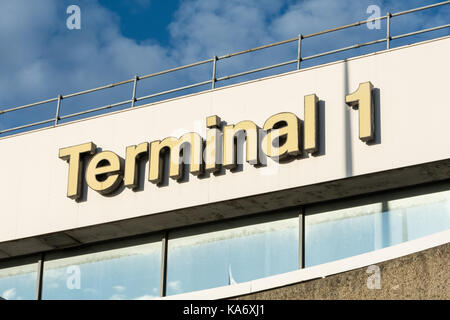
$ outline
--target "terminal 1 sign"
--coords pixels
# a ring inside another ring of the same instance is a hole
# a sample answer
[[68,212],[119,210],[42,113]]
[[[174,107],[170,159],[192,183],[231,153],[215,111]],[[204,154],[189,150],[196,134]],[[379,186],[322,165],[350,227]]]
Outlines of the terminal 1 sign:
[[[304,110],[303,129],[299,118],[294,113],[284,112],[273,115],[266,120],[262,128],[250,120],[244,120],[234,124],[222,125],[221,118],[215,115],[207,117],[206,122],[207,131],[205,140],[200,134],[193,132],[187,133],[178,138],[170,137],[158,140],[125,147],[125,160],[112,151],[97,152],[97,147],[93,141],[59,149],[59,158],[69,162],[67,196],[75,200],[81,198],[82,192],[83,178],[91,189],[105,195],[114,192],[123,182],[126,187],[133,189],[139,185],[139,159],[146,155],[149,160],[148,181],[159,185],[163,180],[164,156],[169,151],[168,176],[175,180],[181,179],[183,173],[182,164],[189,164],[189,171],[192,175],[199,176],[206,172],[215,173],[223,168],[231,170],[237,167],[237,137],[245,137],[246,162],[255,166],[260,164],[260,151],[270,158],[276,161],[300,155],[303,151],[314,154],[319,148],[319,136],[318,97],[314,94],[304,96]],[[356,91],[346,96],[346,104],[359,110],[359,138],[366,143],[374,138],[374,115],[372,99],[373,85],[369,82],[361,83]],[[87,167],[83,171],[83,160],[89,156]],[[189,149],[189,156],[185,157],[184,151]]]

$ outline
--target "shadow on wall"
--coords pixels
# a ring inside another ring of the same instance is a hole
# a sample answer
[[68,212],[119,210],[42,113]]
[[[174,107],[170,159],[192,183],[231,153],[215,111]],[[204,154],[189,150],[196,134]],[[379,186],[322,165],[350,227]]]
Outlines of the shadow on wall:
[[349,177],[353,175],[353,153],[351,125],[350,113],[351,109],[347,106],[345,102],[345,98],[349,93],[349,84],[348,65],[348,61],[344,59],[343,67],[344,65],[344,73],[343,71],[344,77],[343,81],[344,87],[344,99],[343,103],[345,111],[344,112],[344,124],[345,128],[344,132],[345,150],[345,167],[346,177]]
[[[345,128],[344,132],[345,150],[345,167],[346,177],[351,177],[353,174],[353,147],[352,143],[353,135],[351,125],[351,115],[352,107],[347,106],[345,102],[345,97],[350,93],[349,91],[350,83],[348,69],[348,61],[344,59],[344,75],[343,79],[344,83],[344,99],[343,103],[345,111],[344,112],[344,124]],[[381,96],[380,89],[375,87],[372,91],[372,99],[374,123],[374,137],[372,141],[365,142],[368,146],[382,143],[381,142],[381,102]],[[366,79],[363,81],[370,81],[370,79]],[[354,82],[353,85],[357,85]],[[357,110],[357,107],[353,109]],[[358,132],[353,134],[359,134]]]
[[381,142],[381,123],[380,119],[381,119],[380,98],[381,98],[380,91],[380,89],[375,87],[372,92],[372,101],[374,109],[374,140],[366,143],[368,144],[366,145],[373,145],[380,144]]

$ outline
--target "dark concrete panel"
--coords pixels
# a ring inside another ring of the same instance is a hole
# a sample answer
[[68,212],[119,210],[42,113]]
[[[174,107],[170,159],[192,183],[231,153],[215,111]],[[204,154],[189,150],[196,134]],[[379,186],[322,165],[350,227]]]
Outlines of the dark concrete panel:
[[377,264],[380,269],[381,289],[368,289],[367,280],[373,273],[366,273],[369,268],[365,267],[320,279],[311,280],[283,287],[238,297],[234,299],[278,300],[283,299],[450,299],[450,243]]

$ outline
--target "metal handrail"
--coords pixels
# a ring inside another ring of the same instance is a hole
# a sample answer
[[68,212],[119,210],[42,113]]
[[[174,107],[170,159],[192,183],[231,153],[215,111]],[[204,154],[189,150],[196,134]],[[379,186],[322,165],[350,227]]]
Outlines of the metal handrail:
[[[450,24],[420,30],[394,36],[391,36],[390,27],[391,19],[395,17],[432,8],[445,5],[450,4],[450,1],[443,1],[438,3],[433,4],[395,13],[388,13],[383,16],[313,33],[257,47],[208,59],[185,65],[141,76],[135,76],[134,78],[94,88],[65,95],[59,95],[55,98],[45,100],[0,111],[0,115],[56,101],[57,105],[55,117],[50,119],[23,125],[17,127],[1,130],[0,134],[11,132],[53,122],[54,126],[58,126],[58,121],[116,107],[130,103],[130,108],[134,107],[136,102],[164,95],[210,84],[213,90],[217,82],[271,69],[292,64],[297,63],[297,69],[300,69],[301,62],[349,50],[380,43],[386,42],[386,48],[390,49],[390,41],[406,37],[446,28],[450,28]],[[302,40],[325,34],[358,26],[371,22],[386,19],[386,37],[381,39],[353,45],[308,56],[302,58]],[[268,66],[237,73],[217,78],[216,75],[216,69],[218,61],[280,45],[287,44],[287,43],[298,42],[298,50],[296,59]],[[140,97],[136,97],[136,89],[138,81],[181,70],[205,64],[212,63],[212,79],[164,91]],[[131,99],[62,116],[60,116],[61,104],[63,100],[73,97],[94,92],[119,86],[133,82],[132,95]]]
[[313,55],[301,58],[302,60],[303,61],[312,59],[320,57],[327,55],[341,52],[366,46],[375,44],[387,41],[384,37],[383,39],[380,39],[363,43],[359,44],[357,44],[342,48],[328,51],[326,52]]
[[138,98],[136,98],[136,101],[139,101],[151,98],[158,96],[167,94],[179,91],[196,87],[208,84],[212,82],[212,80],[208,80],[206,81],[189,85],[186,86],[173,89],[149,95]]
[[267,70],[283,66],[295,63],[297,63],[297,60],[292,60],[290,61],[284,62],[269,66],[265,67],[257,68],[258,69],[253,69],[249,71],[242,72],[219,78],[216,79],[216,81],[221,81],[226,80],[245,75],[258,72]]
[[450,24],[446,24],[446,25],[439,26],[431,28],[425,29],[423,29],[419,31],[412,32],[399,35],[391,37],[391,40],[399,39],[402,38],[419,34],[437,30],[446,28],[450,27]]

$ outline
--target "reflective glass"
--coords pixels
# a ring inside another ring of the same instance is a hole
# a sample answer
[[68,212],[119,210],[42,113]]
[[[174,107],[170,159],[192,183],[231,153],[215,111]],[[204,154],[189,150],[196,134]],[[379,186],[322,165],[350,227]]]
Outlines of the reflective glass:
[[156,238],[152,237],[147,239],[120,241],[114,245],[121,247],[114,247],[110,244],[97,245],[89,248],[73,250],[69,250],[65,253],[52,254],[47,256],[44,265],[43,290],[43,299],[83,299],[87,300],[102,299],[118,299],[148,299],[159,297],[160,289],[161,245],[160,237]]
[[238,283],[298,269],[298,245],[299,223],[298,212],[289,212],[266,215],[261,215],[235,220],[188,228],[169,233],[168,250],[167,294],[170,295]]
[[37,258],[32,259],[15,259],[5,262],[0,262],[0,297],[9,300],[30,300],[35,299],[36,295],[37,275]]
[[406,191],[373,197],[362,205],[357,205],[351,202],[338,204],[336,209],[331,205],[323,205],[306,210],[305,225],[305,266],[311,266],[352,256],[390,246],[449,229],[450,225],[450,192],[447,185],[443,191],[441,186],[439,191],[430,193],[430,188],[434,191],[437,187],[428,187],[417,189],[408,195]]

